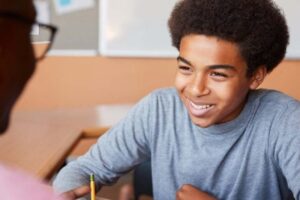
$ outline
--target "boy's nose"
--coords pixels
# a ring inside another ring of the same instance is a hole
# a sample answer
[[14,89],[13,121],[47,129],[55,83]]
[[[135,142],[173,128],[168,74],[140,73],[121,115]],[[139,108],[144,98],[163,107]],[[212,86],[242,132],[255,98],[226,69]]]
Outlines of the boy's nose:
[[196,75],[190,85],[190,92],[194,97],[198,97],[203,96],[209,94],[210,91],[208,87],[206,78],[202,75]]

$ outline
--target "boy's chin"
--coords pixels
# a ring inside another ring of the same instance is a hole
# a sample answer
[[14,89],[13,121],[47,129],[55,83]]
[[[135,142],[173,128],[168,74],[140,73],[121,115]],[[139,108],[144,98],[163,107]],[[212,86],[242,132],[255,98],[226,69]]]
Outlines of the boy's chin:
[[192,122],[197,126],[203,128],[208,128],[208,127],[213,125],[213,123],[209,121],[203,120],[192,119]]

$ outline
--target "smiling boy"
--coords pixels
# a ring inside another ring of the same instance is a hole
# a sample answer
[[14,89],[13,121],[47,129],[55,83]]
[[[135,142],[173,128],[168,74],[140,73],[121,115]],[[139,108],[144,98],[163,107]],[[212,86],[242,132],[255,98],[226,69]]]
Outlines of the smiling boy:
[[180,55],[178,58],[178,69],[175,84],[181,99],[188,111],[190,117],[193,123],[201,127],[205,127],[230,121],[236,118],[244,107],[244,102],[249,89],[255,89],[262,81],[266,73],[264,67],[258,68],[253,78],[246,77],[247,71],[247,64],[240,54],[239,49],[236,44],[211,36],[190,34],[181,38],[180,51]]
[[288,41],[288,32],[286,22],[279,9],[269,0],[184,0],[177,3],[170,17],[169,24],[173,44],[179,51],[175,88],[161,89],[153,92],[138,103],[125,118],[98,140],[88,153],[66,166],[59,174],[54,184],[57,189],[63,192],[88,184],[88,173],[95,173],[98,189],[103,185],[112,183],[135,166],[147,159],[151,159],[154,200],[175,200],[219,199],[238,200],[295,199],[300,200],[300,102],[277,91],[256,89],[262,83],[267,73],[272,71],[283,59]]

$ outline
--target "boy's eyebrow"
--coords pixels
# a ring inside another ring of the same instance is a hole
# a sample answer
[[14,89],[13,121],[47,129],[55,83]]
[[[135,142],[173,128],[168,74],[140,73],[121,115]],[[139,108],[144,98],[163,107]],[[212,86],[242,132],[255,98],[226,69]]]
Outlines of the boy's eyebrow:
[[180,56],[178,56],[177,59],[177,61],[180,61],[185,63],[191,66],[192,66],[191,62],[190,62],[184,58]]
[[[209,69],[227,69],[235,71],[237,71],[236,67],[232,66],[233,65],[219,64],[215,64],[217,65],[211,65],[206,67]],[[191,66],[192,66],[192,63],[184,58],[180,56],[178,56],[177,59],[177,61],[180,61],[185,63]]]
[[237,70],[234,66],[229,65],[225,65],[219,64],[221,65],[212,65],[207,67],[207,68],[212,69],[226,69],[234,71],[238,71]]

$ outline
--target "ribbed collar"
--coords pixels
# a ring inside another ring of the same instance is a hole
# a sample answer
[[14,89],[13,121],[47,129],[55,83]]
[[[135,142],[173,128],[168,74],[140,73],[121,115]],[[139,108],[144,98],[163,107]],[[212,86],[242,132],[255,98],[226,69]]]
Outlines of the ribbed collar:
[[239,115],[239,116],[232,120],[228,122],[220,124],[213,125],[206,128],[203,128],[193,124],[194,128],[196,129],[202,134],[213,136],[224,137],[232,136],[241,134],[244,131],[253,115],[253,111],[255,110],[255,91],[250,91],[247,97],[246,102],[243,109]]

